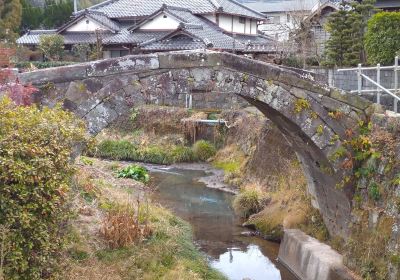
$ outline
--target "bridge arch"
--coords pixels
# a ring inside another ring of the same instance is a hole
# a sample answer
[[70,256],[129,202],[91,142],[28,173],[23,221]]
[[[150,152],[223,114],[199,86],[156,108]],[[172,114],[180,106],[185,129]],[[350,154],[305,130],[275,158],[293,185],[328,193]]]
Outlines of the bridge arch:
[[313,206],[319,209],[331,234],[338,235],[346,235],[350,218],[353,190],[352,184],[338,188],[348,172],[340,168],[340,162],[331,159],[346,137],[346,131],[357,127],[359,121],[367,119],[373,107],[371,103],[363,99],[317,83],[313,79],[307,72],[299,72],[227,53],[207,51],[185,51],[123,57],[31,72],[21,74],[19,78],[24,83],[31,83],[41,88],[40,93],[35,95],[35,103],[51,106],[58,102],[63,102],[64,106],[86,120],[90,132],[96,134],[121,115],[139,104],[150,103],[185,106],[184,94],[191,92],[195,97],[197,92],[205,94],[205,106],[216,107],[226,107],[225,99],[230,98],[229,104],[239,104],[244,100],[256,107],[277,126],[300,159],[308,182],[308,190],[311,195]]

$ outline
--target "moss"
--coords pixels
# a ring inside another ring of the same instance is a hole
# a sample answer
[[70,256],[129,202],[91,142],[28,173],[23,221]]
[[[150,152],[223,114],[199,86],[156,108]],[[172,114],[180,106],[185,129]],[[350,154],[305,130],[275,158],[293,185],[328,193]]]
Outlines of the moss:
[[232,161],[226,162],[220,161],[216,161],[213,163],[214,167],[224,170],[224,172],[233,173],[238,172],[241,166],[241,163],[238,161]]
[[294,112],[297,114],[301,113],[302,111],[307,110],[311,108],[311,106],[308,100],[301,98],[299,99],[297,99],[294,105]]
[[324,126],[323,125],[319,125],[316,130],[316,133],[320,136],[323,134],[324,130]]

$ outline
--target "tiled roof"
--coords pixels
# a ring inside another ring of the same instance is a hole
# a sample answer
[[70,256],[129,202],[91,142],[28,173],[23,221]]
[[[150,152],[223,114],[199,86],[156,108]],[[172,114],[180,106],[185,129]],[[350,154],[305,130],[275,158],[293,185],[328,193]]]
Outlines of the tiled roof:
[[300,10],[308,11],[312,9],[318,2],[318,0],[306,0],[302,1],[296,0],[272,0],[267,2],[265,1],[246,1],[242,4],[252,9],[261,13],[265,13],[266,14],[276,12],[285,12],[302,11]]
[[[148,21],[144,20],[132,28],[125,23],[120,24],[108,18],[103,14],[97,11],[87,11],[75,18],[80,18],[84,16],[92,17],[98,22],[110,28],[100,33],[103,45],[122,44],[131,44],[138,45],[140,49],[149,50],[180,50],[187,49],[210,48],[222,50],[232,50],[243,51],[251,49],[254,50],[269,50],[273,47],[272,40],[264,36],[258,35],[236,35],[234,38],[214,23],[199,15],[195,15],[189,10],[185,8],[163,5],[149,17],[152,18],[163,12],[168,14],[178,20],[179,24],[178,28],[174,30],[158,31],[140,29],[141,26]],[[97,40],[96,32],[66,32],[68,25],[58,30],[42,31],[30,31],[16,41],[20,44],[28,44],[35,45],[39,43],[40,35],[47,34],[54,34],[59,33],[64,36],[64,43],[68,45],[83,43],[95,44]],[[229,0],[207,0],[216,5],[222,1],[231,1]],[[75,19],[68,24],[73,24]],[[118,32],[114,30],[118,27]]]
[[203,14],[214,13],[218,11],[232,14],[245,16],[263,20],[263,15],[233,0],[108,0],[96,5],[88,8],[88,9],[102,12],[110,18],[128,18],[148,16],[159,10],[163,4],[170,6],[181,7],[188,9],[195,14]]
[[172,38],[165,39],[157,41],[157,40],[152,41],[147,43],[142,46],[141,45],[141,49],[146,50],[158,51],[169,50],[179,50],[198,49],[202,49],[206,48],[206,44],[200,40],[198,39],[191,38],[187,36],[181,35],[179,35]]
[[[164,31],[158,32],[141,32],[129,33],[125,28],[118,33],[106,32],[102,32],[101,35],[102,42],[104,45],[119,44],[130,44],[139,43],[147,41],[151,39],[158,39],[163,37],[169,33]],[[83,43],[87,43],[92,44],[96,43],[97,39],[97,35],[93,32],[69,32],[62,34],[64,38],[64,43],[68,45]],[[52,30],[51,32],[31,31],[20,37],[17,41],[18,44],[33,45],[39,44],[40,35],[57,34],[56,30]]]
[[100,12],[95,11],[91,11],[85,10],[85,11],[66,23],[59,28],[57,29],[58,33],[60,33],[67,29],[75,23],[86,17],[91,19],[104,27],[109,30],[112,31],[116,32],[120,30],[120,26],[117,22],[110,19],[107,16]]

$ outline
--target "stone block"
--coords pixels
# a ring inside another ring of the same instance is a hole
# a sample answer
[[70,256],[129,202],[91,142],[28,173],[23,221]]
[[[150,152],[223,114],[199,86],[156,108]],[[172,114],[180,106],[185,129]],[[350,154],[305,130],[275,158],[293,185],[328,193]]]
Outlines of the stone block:
[[183,68],[206,67],[213,67],[221,65],[220,53],[216,52],[206,51],[180,51],[182,52],[160,53],[156,55],[158,55],[159,65],[160,69],[170,69]]
[[136,72],[150,70],[158,69],[159,65],[158,56],[154,54],[150,54],[148,55],[141,55],[127,56],[97,61],[89,63],[87,70],[87,76],[91,77],[100,76],[106,76],[115,74],[119,74],[129,72]]
[[18,77],[22,84],[26,84],[39,85],[49,83],[61,83],[85,79],[87,76],[86,69],[87,71],[87,64],[76,64],[78,65],[73,65],[51,68],[44,69],[38,70],[31,72],[27,72],[19,74]]

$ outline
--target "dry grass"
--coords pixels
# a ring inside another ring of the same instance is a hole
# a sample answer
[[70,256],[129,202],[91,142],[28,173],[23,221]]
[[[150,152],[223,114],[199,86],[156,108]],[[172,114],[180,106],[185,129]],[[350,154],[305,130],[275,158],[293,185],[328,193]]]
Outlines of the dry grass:
[[252,215],[247,223],[255,225],[266,238],[276,241],[278,241],[282,238],[284,228],[294,228],[298,227],[305,222],[308,217],[311,207],[306,195],[306,181],[301,168],[297,162],[293,162],[287,161],[288,166],[285,169],[291,170],[286,174],[276,174],[277,187],[274,187],[275,191],[267,191],[271,189],[271,187],[259,184],[257,188],[263,190],[264,194],[269,197],[269,202],[263,210],[256,214]]
[[151,234],[151,230],[148,224],[140,224],[139,217],[140,201],[138,200],[137,214],[135,216],[135,209],[132,203],[119,204],[113,207],[105,216],[103,220],[102,226],[100,230],[103,237],[106,241],[108,245],[111,249],[119,248],[128,246],[134,243],[139,242]]

